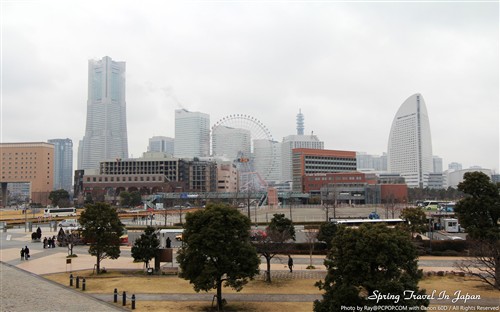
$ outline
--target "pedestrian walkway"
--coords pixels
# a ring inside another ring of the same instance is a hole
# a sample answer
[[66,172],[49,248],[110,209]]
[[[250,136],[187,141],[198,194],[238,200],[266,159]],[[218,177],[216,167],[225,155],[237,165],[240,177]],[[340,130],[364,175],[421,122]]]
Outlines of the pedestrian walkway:
[[125,310],[95,298],[94,297],[50,281],[10,265],[0,262],[0,270],[1,274],[0,283],[0,311],[5,312],[9,312],[50,311],[76,311],[80,312],[91,311],[125,311]]

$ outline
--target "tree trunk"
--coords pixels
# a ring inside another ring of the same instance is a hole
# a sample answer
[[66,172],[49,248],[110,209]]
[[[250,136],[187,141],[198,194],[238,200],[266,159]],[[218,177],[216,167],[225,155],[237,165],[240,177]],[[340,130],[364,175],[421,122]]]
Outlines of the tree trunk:
[[97,274],[101,273],[100,272],[100,264],[101,258],[99,253],[96,258],[97,258],[96,269]]
[[265,256],[266,260],[267,267],[266,272],[266,281],[267,283],[271,283],[271,274],[270,269],[271,271],[271,265],[270,260],[271,262],[271,257],[267,256]]
[[217,310],[220,311],[223,309],[222,304],[222,281],[220,277],[217,282]]
[[314,249],[314,241],[311,245],[310,250],[310,267],[314,266],[313,265],[312,257]]

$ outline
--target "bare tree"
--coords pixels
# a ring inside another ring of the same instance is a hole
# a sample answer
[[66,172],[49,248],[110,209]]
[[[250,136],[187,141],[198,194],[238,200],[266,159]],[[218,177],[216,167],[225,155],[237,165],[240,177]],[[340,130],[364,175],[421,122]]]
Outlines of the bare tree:
[[309,247],[310,263],[308,267],[306,268],[310,269],[314,269],[315,267],[313,266],[312,257],[314,251],[315,243],[317,242],[317,238],[319,231],[318,229],[307,229],[309,230],[305,230],[306,242],[308,243]]
[[469,249],[471,257],[466,260],[457,261],[454,266],[461,271],[471,276],[475,277],[481,281],[494,287],[500,290],[500,281],[498,272],[500,271],[500,241],[493,242],[480,240],[471,240],[469,244],[471,249]]
[[336,216],[336,208],[337,196],[334,184],[330,184],[325,187],[321,189],[321,196],[322,204],[325,210],[325,215],[326,213],[325,220],[327,222],[329,222],[329,209],[333,207],[333,217],[335,220]]

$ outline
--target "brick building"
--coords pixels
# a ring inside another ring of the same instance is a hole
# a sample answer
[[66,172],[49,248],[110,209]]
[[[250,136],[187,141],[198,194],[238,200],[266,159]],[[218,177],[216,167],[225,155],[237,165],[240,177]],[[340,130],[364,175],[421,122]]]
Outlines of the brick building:
[[298,192],[305,192],[304,187],[304,177],[309,174],[322,173],[353,172],[357,171],[356,160],[356,153],[351,151],[325,150],[304,148],[292,149],[292,167],[293,187],[293,191]]

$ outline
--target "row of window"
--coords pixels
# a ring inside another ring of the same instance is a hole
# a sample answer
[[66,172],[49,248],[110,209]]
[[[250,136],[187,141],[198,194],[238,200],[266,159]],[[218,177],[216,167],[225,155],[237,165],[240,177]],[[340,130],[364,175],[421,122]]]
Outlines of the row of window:
[[[363,177],[359,176],[337,176],[336,175],[335,180],[339,181],[343,180],[347,180],[351,181],[358,180],[358,181],[363,179]],[[334,177],[332,176],[326,177],[326,176],[324,177],[307,177],[307,180],[312,181],[330,181],[334,180]]]
[[155,182],[157,181],[161,182],[163,179],[160,177],[153,176],[153,177],[146,176],[146,177],[140,176],[142,177],[132,177],[128,176],[130,177],[86,177],[86,182],[130,182],[134,181],[135,182],[139,181],[144,182],[144,181],[148,182],[151,181]]

